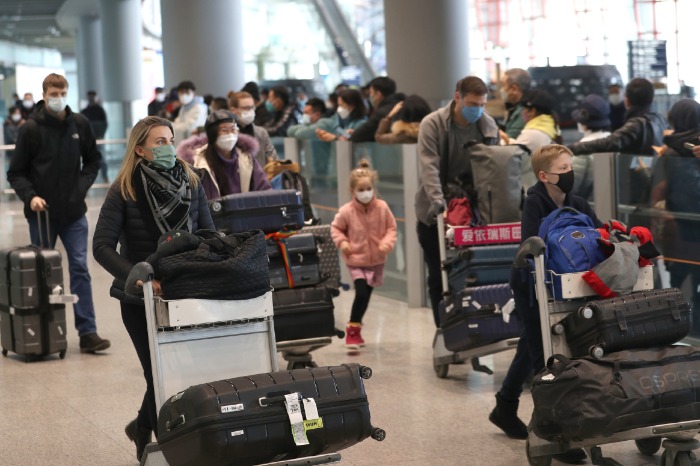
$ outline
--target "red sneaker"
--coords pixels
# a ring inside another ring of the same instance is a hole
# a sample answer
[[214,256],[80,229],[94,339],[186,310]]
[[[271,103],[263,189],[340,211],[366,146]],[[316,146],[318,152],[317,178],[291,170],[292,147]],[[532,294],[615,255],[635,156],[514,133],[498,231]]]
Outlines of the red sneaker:
[[354,349],[356,350],[361,347],[365,346],[365,342],[362,338],[361,333],[361,326],[356,324],[348,324],[345,331],[346,333],[346,337],[345,346],[350,349]]

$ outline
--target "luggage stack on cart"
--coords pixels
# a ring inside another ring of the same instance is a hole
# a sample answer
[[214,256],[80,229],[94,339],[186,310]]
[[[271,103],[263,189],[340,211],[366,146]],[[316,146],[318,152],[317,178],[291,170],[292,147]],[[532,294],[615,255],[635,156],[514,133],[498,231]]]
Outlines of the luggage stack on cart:
[[534,281],[539,310],[546,367],[535,378],[532,388],[534,410],[526,444],[527,459],[530,465],[549,466],[553,455],[575,448],[585,448],[594,465],[621,465],[613,459],[603,457],[601,445],[633,439],[642,454],[653,455],[663,446],[661,466],[689,466],[700,443],[694,438],[700,430],[700,379],[696,376],[700,355],[700,348],[673,344],[685,337],[692,327],[692,308],[678,289],[653,289],[652,266],[639,267],[637,281],[630,293],[604,299],[599,297],[583,278],[583,273],[556,273],[546,268],[544,241],[536,236],[525,241],[516,256],[516,267],[531,267],[530,256],[534,259]]
[[337,296],[340,283],[339,254],[330,236],[330,225],[305,226],[302,194],[295,190],[273,190],[230,195],[209,203],[215,225],[224,232],[237,232],[261,228],[266,234],[270,276],[270,283],[273,289],[272,297],[275,319],[275,332],[278,349],[288,363],[288,368],[316,367],[310,352],[331,344],[333,336],[344,337],[343,332],[335,329],[333,296]]
[[[514,308],[511,289],[509,283],[511,269],[520,238],[520,223],[507,223],[478,227],[453,227],[454,237],[453,245],[447,250],[445,238],[440,237],[440,254],[443,267],[442,278],[444,299],[440,308],[440,327],[436,332],[433,342],[433,364],[437,377],[442,378],[447,376],[450,364],[458,364],[470,359],[475,370],[492,373],[489,368],[480,364],[477,358],[515,348],[522,328],[517,315],[510,313]],[[438,232],[445,232],[443,217],[438,215]]]

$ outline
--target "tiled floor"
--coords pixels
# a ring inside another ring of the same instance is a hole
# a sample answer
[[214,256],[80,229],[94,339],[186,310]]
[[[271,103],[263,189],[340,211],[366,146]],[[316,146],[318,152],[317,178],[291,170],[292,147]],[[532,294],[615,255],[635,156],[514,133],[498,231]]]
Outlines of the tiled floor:
[[[493,396],[504,376],[513,353],[507,352],[481,360],[495,370],[494,376],[473,372],[469,365],[451,366],[447,379],[438,379],[433,372],[431,346],[434,328],[430,312],[425,308],[408,309],[404,303],[374,295],[365,322],[364,336],[369,344],[359,355],[348,355],[339,339],[316,353],[315,360],[321,365],[358,361],[371,367],[375,374],[366,383],[374,424],[387,430],[387,439],[381,443],[370,440],[342,452],[342,464],[359,466],[380,465],[527,465],[523,441],[510,440],[487,421],[487,417],[494,404]],[[69,333],[69,351],[64,361],[52,356],[43,361],[26,364],[16,356],[0,359],[0,466],[79,466],[136,465],[134,448],[123,432],[124,425],[134,417],[145,387],[138,360],[122,323],[117,302],[107,296],[111,277],[93,261],[91,267],[100,334],[112,340],[112,347],[101,356],[79,354],[77,335]],[[28,232],[17,202],[4,200],[0,204],[0,248],[28,243]],[[630,441],[605,447],[604,451],[626,466],[658,465],[660,455],[650,458],[642,456]],[[343,292],[336,302],[336,320],[339,325],[348,319],[353,292]],[[95,225],[101,200],[99,196],[90,200],[89,225]],[[520,408],[521,418],[527,422],[532,408],[531,397],[526,392]],[[280,368],[286,363],[280,359]]]

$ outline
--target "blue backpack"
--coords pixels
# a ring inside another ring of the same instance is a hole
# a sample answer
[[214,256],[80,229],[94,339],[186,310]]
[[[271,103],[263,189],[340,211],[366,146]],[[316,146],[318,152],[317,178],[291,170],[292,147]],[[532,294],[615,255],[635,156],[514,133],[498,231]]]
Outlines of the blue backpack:
[[541,223],[538,234],[545,242],[545,262],[546,268],[560,274],[565,273],[572,273],[588,271],[606,259],[606,254],[596,240],[601,237],[590,217],[570,207],[562,207],[550,213]]

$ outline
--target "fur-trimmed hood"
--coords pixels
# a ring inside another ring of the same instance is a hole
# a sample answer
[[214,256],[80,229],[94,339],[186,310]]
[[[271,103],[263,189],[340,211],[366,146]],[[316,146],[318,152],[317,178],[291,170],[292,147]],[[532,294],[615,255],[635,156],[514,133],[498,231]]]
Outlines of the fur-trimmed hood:
[[420,122],[406,122],[400,120],[394,121],[391,126],[391,134],[403,134],[417,139],[419,131],[420,126]]
[[[176,153],[179,158],[194,165],[195,155],[206,150],[208,143],[207,135],[203,133],[198,135],[192,136],[182,141],[176,148]],[[235,147],[241,151],[255,157],[260,150],[260,146],[258,142],[254,137],[239,133],[237,142]]]

